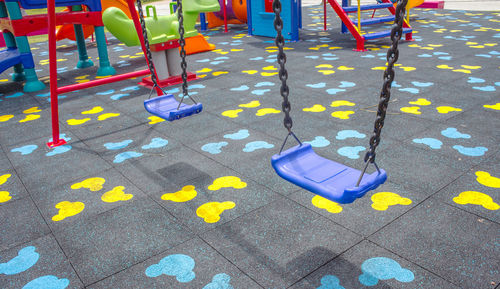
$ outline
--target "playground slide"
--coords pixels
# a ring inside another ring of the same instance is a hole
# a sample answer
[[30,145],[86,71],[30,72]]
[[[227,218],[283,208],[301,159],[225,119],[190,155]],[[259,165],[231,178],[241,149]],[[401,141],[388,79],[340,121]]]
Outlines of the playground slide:
[[[125,0],[101,0],[102,11],[104,12],[107,8],[115,7],[123,11],[127,15],[130,20],[131,18],[130,11],[129,11],[127,3]],[[56,41],[65,39],[69,39],[75,41],[75,37],[73,25],[63,25],[56,28]],[[93,25],[82,25],[85,39],[93,34],[94,30]]]

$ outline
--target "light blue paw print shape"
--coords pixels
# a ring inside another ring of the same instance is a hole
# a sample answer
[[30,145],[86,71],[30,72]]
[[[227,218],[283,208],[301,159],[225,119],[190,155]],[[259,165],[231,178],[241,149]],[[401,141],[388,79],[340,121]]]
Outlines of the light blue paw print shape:
[[317,287],[317,289],[345,289],[344,287],[340,285],[340,282],[339,278],[333,275],[325,275],[321,280],[321,286]]
[[65,278],[59,279],[58,277],[51,275],[46,275],[33,280],[26,284],[22,289],[66,289],[70,282],[69,280]]
[[226,146],[229,144],[226,142],[218,142],[216,143],[208,143],[202,146],[201,149],[211,154],[218,154],[222,152],[222,147]]
[[224,273],[220,273],[220,274],[215,275],[212,279],[211,283],[210,283],[206,285],[201,289],[233,289],[233,287],[230,283],[230,276]]
[[440,149],[443,144],[440,140],[433,138],[422,138],[420,139],[413,139],[413,142],[419,144],[424,144],[428,146],[433,149]]
[[18,152],[22,155],[26,155],[30,154],[39,147],[36,145],[26,145],[24,146],[12,149],[11,148],[11,152]]
[[446,137],[449,138],[456,139],[461,138],[465,139],[469,139],[472,137],[468,134],[460,133],[457,129],[452,127],[448,127],[447,129],[441,131],[441,134]]
[[143,154],[138,152],[132,151],[125,151],[127,152],[123,152],[115,156],[113,163],[121,163],[126,160],[128,159],[135,158],[142,156]]
[[325,147],[329,145],[331,143],[325,137],[321,136],[316,136],[314,140],[310,141],[306,141],[305,143],[307,143],[311,144],[312,147]]
[[104,146],[105,147],[109,150],[117,150],[122,149],[126,147],[131,143],[133,142],[132,140],[128,139],[126,140],[122,140],[124,141],[114,143],[114,142],[105,143]]
[[238,132],[230,134],[227,134],[223,136],[225,138],[235,140],[239,140],[247,138],[249,135],[249,131],[246,129],[242,129],[238,131]]
[[18,255],[5,263],[0,263],[0,274],[11,275],[17,274],[23,272],[27,270],[37,263],[40,254],[36,252],[36,248],[33,246],[28,246],[18,251]]
[[347,157],[350,159],[359,159],[359,152],[364,151],[365,149],[365,147],[361,146],[345,146],[340,148],[336,151],[341,155]]
[[247,143],[243,149],[244,152],[252,152],[256,150],[263,149],[269,149],[274,147],[274,145],[266,142],[267,141],[256,141],[248,143]]
[[65,153],[66,152],[72,149],[72,146],[70,145],[63,145],[56,147],[51,151],[47,153],[46,152],[46,156],[52,156]]
[[170,276],[175,276],[177,280],[182,283],[186,283],[191,281],[195,278],[195,274],[192,270],[194,269],[195,265],[195,261],[189,256],[182,254],[174,254],[164,257],[158,264],[154,264],[148,267],[145,271],[146,276],[151,277],[157,277],[163,274]]
[[366,135],[355,130],[342,130],[337,133],[336,138],[338,140],[344,140],[348,138],[357,138],[361,139],[366,137]]
[[377,285],[379,280],[384,280],[395,279],[401,282],[410,282],[414,280],[414,273],[407,269],[402,268],[399,263],[394,260],[390,258],[382,257],[376,257],[365,260],[361,266],[361,269],[364,273],[358,277],[359,282],[366,286],[373,286]]
[[157,138],[153,138],[149,144],[142,146],[143,151],[144,150],[160,148],[165,146],[168,145],[168,140],[164,139],[160,137],[155,137]]
[[488,152],[488,148],[479,146],[477,147],[465,147],[461,145],[455,145],[452,147],[460,153],[464,155],[475,157],[482,156],[484,155],[487,150]]

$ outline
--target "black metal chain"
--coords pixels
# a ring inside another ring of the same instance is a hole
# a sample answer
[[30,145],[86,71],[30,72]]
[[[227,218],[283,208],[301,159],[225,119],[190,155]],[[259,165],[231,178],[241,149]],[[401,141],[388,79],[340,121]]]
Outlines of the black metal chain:
[[180,48],[181,65],[182,73],[181,75],[183,83],[182,86],[183,93],[183,97],[181,101],[187,96],[190,97],[188,96],[187,73],[187,64],[186,60],[185,41],[184,34],[185,32],[183,22],[184,19],[183,14],[182,0],[178,0],[177,3],[177,11],[179,26],[179,42],[181,49]]
[[292,131],[293,122],[290,113],[291,109],[291,105],[288,99],[289,93],[289,88],[287,84],[288,73],[285,67],[286,59],[286,55],[284,51],[285,40],[282,34],[283,26],[283,22],[281,18],[280,13],[282,9],[280,0],[273,0],[272,6],[275,14],[274,25],[275,30],[277,31],[277,35],[275,39],[275,43],[277,46],[279,51],[277,57],[278,64],[280,65],[279,74],[279,78],[281,82],[280,93],[283,99],[282,105],[282,109],[285,115],[283,123],[284,123],[284,127],[288,130],[288,134],[281,148],[280,153],[281,153],[288,138],[291,135],[298,141],[301,146],[302,144]]
[[384,72],[383,79],[383,86],[381,90],[376,119],[374,125],[374,130],[369,142],[370,148],[365,155],[364,160],[366,164],[358,180],[357,185],[358,186],[366,170],[369,163],[373,163],[378,171],[381,172],[375,162],[376,154],[376,149],[380,142],[381,133],[384,123],[387,109],[390,99],[391,94],[390,90],[395,76],[394,65],[398,59],[399,56],[398,43],[403,34],[403,26],[405,15],[406,7],[408,0],[398,0],[395,15],[395,21],[391,28],[391,32],[390,36],[392,41],[392,44],[387,53],[387,66]]

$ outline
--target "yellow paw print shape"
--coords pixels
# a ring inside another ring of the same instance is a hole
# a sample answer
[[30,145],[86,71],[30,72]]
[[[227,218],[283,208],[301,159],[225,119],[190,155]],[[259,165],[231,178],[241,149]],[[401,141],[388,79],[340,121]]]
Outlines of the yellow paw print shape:
[[214,180],[213,184],[208,187],[209,190],[214,191],[218,190],[222,188],[230,188],[241,189],[246,187],[247,183],[243,182],[239,177],[233,176],[223,176],[225,177],[220,177]]
[[11,176],[11,174],[3,174],[5,175],[1,175],[0,178],[0,185],[1,185],[7,182],[7,181]]
[[64,201],[55,205],[55,208],[59,209],[59,210],[58,214],[52,217],[53,222],[54,221],[61,221],[68,217],[76,215],[82,211],[83,211],[84,207],[85,207],[84,203],[80,202],[74,202]]
[[81,182],[73,184],[70,189],[75,189],[86,188],[90,190],[91,191],[98,191],[102,189],[105,182],[105,178],[95,177],[93,178],[88,178]]
[[[478,171],[474,174],[477,176],[476,180],[481,184],[488,187],[496,188],[500,188],[500,178],[498,178],[493,176],[492,177],[490,173],[483,171]],[[1,180],[0,183],[1,185]]]
[[181,190],[174,193],[167,193],[162,195],[160,199],[170,201],[177,202],[185,202],[189,201],[193,199],[197,196],[197,191],[195,190],[195,186],[189,185],[185,186],[181,189]]
[[380,192],[375,194],[371,197],[372,203],[372,208],[379,211],[383,211],[387,210],[390,206],[399,205],[409,205],[413,202],[408,198],[405,198],[395,193],[389,192]]
[[468,204],[479,205],[489,210],[496,210],[500,209],[500,205],[494,202],[492,198],[488,195],[480,192],[474,191],[465,191],[461,193],[456,197],[452,199],[455,203],[463,205]]
[[337,203],[329,200],[320,196],[314,196],[311,201],[313,205],[321,209],[324,209],[331,213],[338,213],[342,212],[343,208]]
[[121,201],[125,201],[129,200],[133,198],[133,194],[126,194],[123,190],[126,188],[123,186],[117,186],[112,189],[112,190],[105,193],[101,196],[101,200],[104,202],[111,203]]
[[235,203],[233,202],[228,201],[226,202],[212,202],[206,203],[200,206],[196,211],[197,217],[198,215],[201,219],[202,217],[206,223],[215,223],[219,221],[221,213],[225,211],[226,210],[231,209],[235,207]]
[[9,192],[7,191],[0,191],[0,203],[3,203],[8,201],[13,197],[11,197]]

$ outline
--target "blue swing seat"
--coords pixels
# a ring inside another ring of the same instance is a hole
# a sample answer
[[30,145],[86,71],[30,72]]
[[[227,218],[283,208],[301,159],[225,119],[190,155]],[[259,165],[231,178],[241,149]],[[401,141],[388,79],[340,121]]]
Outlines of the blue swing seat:
[[189,105],[182,103],[178,110],[179,103],[171,93],[166,95],[162,95],[144,101],[144,106],[147,111],[152,114],[159,117],[167,120],[172,121],[198,113],[202,111],[202,104],[200,103]]
[[313,193],[335,202],[342,204],[350,203],[363,196],[369,191],[375,189],[386,181],[387,176],[384,170],[370,174],[365,174],[359,186],[355,187],[361,172],[360,171],[317,155],[313,150],[310,144],[306,143],[294,147],[273,156],[271,162],[274,169],[280,177]]

